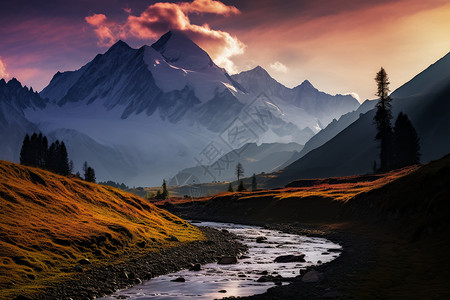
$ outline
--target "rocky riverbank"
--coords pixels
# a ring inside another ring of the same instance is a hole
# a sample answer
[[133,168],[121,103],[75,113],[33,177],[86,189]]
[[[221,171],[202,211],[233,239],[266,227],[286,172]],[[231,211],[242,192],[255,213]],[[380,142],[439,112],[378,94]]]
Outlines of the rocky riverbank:
[[[376,245],[374,241],[354,233],[317,226],[306,226],[298,224],[289,224],[277,225],[273,224],[265,227],[282,231],[288,233],[325,238],[341,245],[344,249],[337,258],[328,263],[311,267],[306,270],[302,270],[291,282],[289,285],[277,286],[272,287],[264,294],[247,297],[241,299],[281,299],[285,300],[294,299],[355,299],[360,298],[352,292],[358,282],[351,280],[359,275],[366,273],[375,265]],[[371,298],[369,294],[363,298]]]
[[[216,261],[223,256],[237,256],[247,250],[247,247],[239,242],[233,234],[205,227],[200,228],[208,240],[193,242],[157,252],[151,252],[144,256],[134,258],[129,261],[118,264],[102,266],[97,266],[88,264],[80,266],[82,270],[70,280],[56,284],[48,288],[42,293],[36,296],[36,299],[92,299],[113,293],[116,290],[126,288],[157,276],[177,271],[191,266],[198,263],[203,264]],[[20,296],[16,299],[28,299],[28,298]]]

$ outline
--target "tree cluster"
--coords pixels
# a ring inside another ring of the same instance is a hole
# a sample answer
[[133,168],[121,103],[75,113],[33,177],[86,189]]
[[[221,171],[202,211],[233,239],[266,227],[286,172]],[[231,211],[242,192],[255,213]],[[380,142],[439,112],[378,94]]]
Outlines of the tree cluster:
[[27,133],[24,139],[20,153],[20,163],[24,165],[42,168],[61,175],[70,175],[71,170],[66,147],[64,143],[58,140],[49,146],[47,137],[41,134],[33,133],[30,137]]
[[390,83],[387,74],[383,68],[376,74],[375,80],[377,83],[377,95],[379,99],[376,105],[376,113],[374,117],[374,122],[377,128],[377,133],[375,138],[380,141],[380,166],[377,170],[376,161],[373,167],[374,171],[385,172],[394,169],[416,164],[420,163],[420,140],[416,131],[413,125],[406,114],[400,112],[396,120],[393,129],[391,122],[392,117],[391,106],[391,98],[388,96]]
[[91,182],[95,183],[96,181],[95,171],[91,166],[90,167],[86,161],[85,161],[83,165],[84,178],[86,182]]
[[99,182],[99,184],[110,186],[124,190],[126,190],[131,189],[128,186],[123,183],[116,182],[110,180],[103,182]]
[[161,200],[168,199],[169,197],[169,193],[165,179],[163,181],[162,188],[162,192],[159,190],[157,190],[156,194],[155,199],[163,199]]

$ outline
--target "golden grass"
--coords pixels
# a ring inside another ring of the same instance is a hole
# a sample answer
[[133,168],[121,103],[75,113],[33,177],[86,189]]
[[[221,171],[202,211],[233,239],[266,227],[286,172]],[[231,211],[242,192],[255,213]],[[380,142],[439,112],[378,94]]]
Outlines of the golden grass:
[[[131,256],[205,238],[196,227],[134,195],[115,188],[86,182],[75,178],[64,177],[40,169],[21,166],[0,160],[0,298],[6,298],[19,290],[31,290],[38,289],[53,281],[64,279],[74,274],[61,272],[61,269],[73,269],[79,259],[88,258],[95,264],[118,262]],[[180,242],[168,241],[170,236],[176,236]],[[144,241],[145,247],[141,248]]]

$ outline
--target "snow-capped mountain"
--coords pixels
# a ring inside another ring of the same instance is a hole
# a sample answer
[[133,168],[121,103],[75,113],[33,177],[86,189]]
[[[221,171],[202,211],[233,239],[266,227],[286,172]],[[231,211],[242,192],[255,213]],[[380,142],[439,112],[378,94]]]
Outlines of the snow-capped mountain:
[[[378,161],[379,143],[374,139],[376,130],[372,120],[376,109],[371,109],[364,113],[360,113],[359,118],[342,130],[336,130],[332,128],[341,128],[356,116],[351,112],[347,118],[344,114],[340,120],[330,124],[329,136],[323,136],[325,143],[319,141],[318,145],[323,144],[315,149],[304,150],[309,152],[279,172],[277,177],[272,182],[273,186],[283,185],[294,179],[336,176],[344,176],[356,174],[363,174],[372,172],[373,161]],[[400,112],[406,113],[416,129],[420,138],[421,154],[421,162],[425,163],[442,157],[450,152],[450,53],[445,56],[409,81],[392,93],[392,112],[394,120]],[[373,106],[374,102],[372,101],[367,104]],[[331,137],[335,131],[335,136]]]
[[237,82],[249,92],[254,93],[259,93],[263,92],[270,98],[276,100],[276,103],[287,104],[298,109],[296,114],[298,119],[306,119],[315,118],[316,124],[322,129],[334,119],[346,113],[354,110],[359,107],[359,103],[355,98],[350,95],[334,95],[327,94],[318,90],[307,80],[304,81],[299,85],[291,89],[284,86],[271,77],[266,70],[259,66],[255,68],[232,76]]
[[[91,61],[77,70],[56,73],[48,86],[40,93],[42,105],[24,106],[22,110],[26,121],[37,126],[39,130],[51,138],[64,140],[68,148],[69,156],[75,161],[75,170],[79,170],[84,160],[93,166],[99,180],[112,180],[133,185],[159,185],[163,178],[169,179],[182,169],[197,165],[210,164],[217,158],[211,154],[224,153],[240,148],[247,143],[295,143],[303,144],[320,129],[322,123],[327,124],[326,118],[320,118],[318,113],[311,114],[291,99],[272,99],[263,91],[250,91],[214,63],[206,52],[180,32],[168,32],[152,45],[134,49],[120,40],[103,54],[99,54]],[[303,84],[306,91],[316,90]],[[17,142],[13,147],[21,149]]]

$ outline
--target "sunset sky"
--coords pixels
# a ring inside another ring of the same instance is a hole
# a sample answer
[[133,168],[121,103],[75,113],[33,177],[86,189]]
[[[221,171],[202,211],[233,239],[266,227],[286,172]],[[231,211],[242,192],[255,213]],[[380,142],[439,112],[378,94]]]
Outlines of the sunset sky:
[[124,1],[115,0],[43,1],[16,0],[3,3],[0,12],[0,76],[9,79],[15,76],[24,84],[39,91],[46,86],[56,71],[75,70],[94,58],[96,54],[105,52],[109,46],[121,38],[134,48],[153,43],[159,36],[171,29],[183,31],[209,53],[217,64],[234,73],[261,65],[277,80],[289,87],[293,87],[307,79],[317,88],[330,94],[356,92],[362,100],[374,97],[375,88],[374,75],[382,65],[390,75],[392,91],[450,51],[450,2],[446,0],[391,0],[369,1],[347,0],[259,0],[223,1],[203,0],[167,2],[134,0]]

